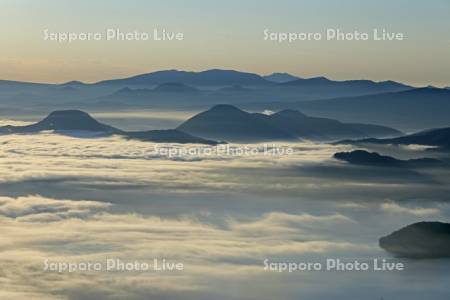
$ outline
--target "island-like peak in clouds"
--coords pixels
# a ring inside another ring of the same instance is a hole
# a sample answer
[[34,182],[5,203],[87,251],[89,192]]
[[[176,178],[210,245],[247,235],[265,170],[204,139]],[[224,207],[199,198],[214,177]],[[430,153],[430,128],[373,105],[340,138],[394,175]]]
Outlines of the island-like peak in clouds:
[[[62,111],[54,111],[41,121],[32,125],[24,126],[8,126],[0,127],[0,134],[36,134],[43,131],[50,131],[57,132],[62,134],[80,137],[84,137],[99,136],[103,136],[118,135],[128,139],[133,139],[143,141],[149,141],[159,143],[185,143],[215,145],[219,143],[215,141],[209,140],[194,136],[174,129],[162,130],[153,130],[134,132],[127,132],[99,122],[92,118],[89,114],[79,110],[66,110]],[[81,136],[76,133],[83,133]],[[87,132],[91,134],[84,134]]]
[[269,115],[258,113],[250,113],[243,111],[232,105],[217,105],[209,110],[198,114],[180,125],[178,129],[191,134],[207,138],[218,140],[223,140],[229,142],[244,142],[248,143],[264,141],[293,141],[301,139],[322,140],[326,140],[331,141],[340,139],[344,137],[357,137],[398,136],[402,133],[392,128],[377,125],[349,123],[343,123],[336,120],[323,118],[310,117],[296,110],[285,110]]
[[82,111],[76,110],[64,110],[62,111],[54,111],[41,121],[32,125],[22,126],[5,126],[0,128],[0,132],[5,133],[34,133],[42,131],[86,131],[96,132],[115,133],[121,131],[108,125],[103,124],[97,121],[88,114]]
[[196,115],[179,126],[178,129],[193,135],[200,136],[205,138],[230,142],[239,142],[248,143],[264,141],[287,140],[296,140],[296,137],[286,132],[271,125],[250,113],[243,111],[232,105],[216,105],[209,110]]
[[387,251],[399,256],[415,258],[435,258],[450,257],[450,223],[432,222],[419,222],[407,226],[384,237],[380,238],[379,243],[380,247]]
[[333,157],[338,160],[347,162],[351,164],[360,165],[397,168],[402,167],[435,167],[441,165],[442,162],[436,159],[432,158],[423,158],[403,160],[397,159],[393,157],[389,156],[382,155],[378,153],[374,152],[370,152],[363,150],[355,150],[350,152],[341,152],[335,153]]
[[353,141],[341,141],[342,144],[349,143],[347,144],[363,143],[384,144],[407,145],[421,145],[439,147],[445,150],[450,150],[450,127],[446,127],[448,128],[431,129],[412,134],[399,137],[395,138],[379,139],[372,138]]

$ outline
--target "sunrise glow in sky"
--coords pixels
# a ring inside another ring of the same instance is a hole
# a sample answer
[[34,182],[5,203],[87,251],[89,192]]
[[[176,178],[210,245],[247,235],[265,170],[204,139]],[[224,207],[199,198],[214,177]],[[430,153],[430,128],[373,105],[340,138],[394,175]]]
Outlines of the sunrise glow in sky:
[[[275,72],[288,72],[302,77],[325,76],[338,80],[351,79],[395,80],[420,86],[427,85],[450,86],[450,2],[445,0],[429,2],[415,1],[361,1],[351,0],[291,1],[287,0],[277,1],[184,1],[180,0],[158,1],[79,1],[48,1],[2,0],[0,12],[0,79],[42,82],[62,82],[72,80],[91,82],[111,78],[122,77],[164,69],[203,70],[212,68],[233,69],[264,74]],[[151,31],[155,28],[184,33],[184,41],[80,41],[71,43],[45,42],[43,33],[46,29],[55,32],[103,32],[108,28],[119,28],[124,31]],[[276,32],[323,32],[328,28],[338,28],[348,32],[370,32],[374,29],[385,29],[390,32],[403,32],[407,38],[403,41],[307,41],[292,43],[281,43],[265,41],[263,31],[267,29]]]

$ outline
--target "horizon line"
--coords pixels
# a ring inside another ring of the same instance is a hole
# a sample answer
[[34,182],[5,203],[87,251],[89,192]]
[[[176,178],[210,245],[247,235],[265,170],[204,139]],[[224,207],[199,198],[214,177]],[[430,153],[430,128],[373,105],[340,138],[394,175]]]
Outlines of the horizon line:
[[351,80],[371,81],[375,83],[389,82],[393,82],[410,86],[414,88],[426,88],[426,87],[443,88],[444,89],[450,87],[450,85],[444,85],[441,87],[430,85],[418,86],[390,79],[382,80],[377,81],[372,79],[364,78],[354,79],[356,78],[338,79],[334,79],[330,77],[323,75],[308,77],[299,76],[299,75],[287,72],[281,71],[274,71],[270,73],[266,74],[262,74],[255,72],[243,71],[234,69],[209,68],[211,69],[204,69],[200,71],[187,70],[175,69],[160,69],[142,73],[132,74],[125,77],[115,77],[92,82],[75,79],[67,81],[61,82],[48,82],[30,81],[26,81],[10,79],[4,79],[0,78],[0,82],[4,82],[32,84],[55,85],[61,85],[66,84],[72,82],[79,82],[83,84],[90,85],[96,84],[104,81],[108,81],[126,79],[131,78],[142,75],[150,74],[158,72],[164,72],[171,71],[191,73],[199,73],[216,70],[223,71],[233,71],[237,72],[257,75],[265,79],[264,76],[268,76],[276,73],[283,74],[287,74],[296,77],[300,79],[305,79],[324,78],[333,81],[338,82],[353,81]]

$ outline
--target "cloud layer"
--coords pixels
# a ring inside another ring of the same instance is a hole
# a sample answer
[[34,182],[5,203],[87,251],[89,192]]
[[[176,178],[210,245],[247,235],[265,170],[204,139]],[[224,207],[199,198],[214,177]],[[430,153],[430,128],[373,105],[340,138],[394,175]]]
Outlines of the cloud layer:
[[[207,146],[145,143],[137,141],[127,141],[118,137],[82,139],[47,133],[36,135],[18,135],[0,136],[0,225],[3,231],[0,241],[1,299],[245,299],[300,298],[321,299],[316,284],[326,282],[337,296],[344,285],[345,299],[352,295],[373,296],[368,294],[361,295],[360,285],[381,281],[378,276],[364,278],[349,274],[341,278],[335,274],[301,274],[289,276],[264,272],[262,263],[265,258],[284,261],[312,261],[330,256],[366,258],[387,255],[377,247],[377,238],[403,225],[431,217],[448,221],[449,169],[388,172],[379,168],[349,166],[330,158],[335,152],[349,150],[348,146],[334,146],[308,143],[279,145],[231,145],[234,154],[221,152],[210,154]],[[130,260],[150,261],[154,258],[164,258],[185,263],[185,271],[176,273],[130,272],[126,273],[80,272],[67,274],[43,271],[44,259],[60,262],[104,261],[108,257]],[[411,157],[423,155],[422,149],[404,148],[397,154]],[[267,147],[291,147],[293,154],[267,153]],[[195,154],[169,155],[166,150],[182,153],[195,148]],[[399,290],[388,279],[383,289]],[[235,150],[250,148],[252,155],[238,154]],[[304,282],[300,289],[297,282]]]

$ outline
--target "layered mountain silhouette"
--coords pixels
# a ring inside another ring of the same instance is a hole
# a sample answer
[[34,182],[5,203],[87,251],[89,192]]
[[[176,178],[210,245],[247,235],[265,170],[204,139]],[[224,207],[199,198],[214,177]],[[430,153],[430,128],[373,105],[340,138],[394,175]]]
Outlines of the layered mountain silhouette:
[[219,92],[234,93],[250,92],[253,90],[248,88],[247,88],[241,85],[231,85],[233,86],[229,86],[221,88],[218,90],[217,91]]
[[295,80],[277,84],[278,89],[276,90],[286,92],[288,91],[297,92],[299,101],[337,98],[338,97],[346,97],[366,95],[377,94],[391,92],[397,92],[412,89],[411,86],[406,85],[392,81],[377,82],[369,80],[355,80],[339,81],[331,80],[325,77],[315,77],[313,78],[302,78]]
[[[245,87],[264,87],[264,93],[273,97],[276,96],[286,99],[294,98],[294,93],[297,99],[311,99],[330,98],[342,96],[351,96],[403,91],[413,87],[392,81],[376,82],[369,80],[359,80],[337,81],[331,80],[324,77],[309,78],[305,79],[296,77],[286,73],[275,73],[265,76],[261,76],[257,74],[230,70],[213,69],[199,72],[195,72],[172,70],[167,70],[138,75],[127,78],[102,81],[96,83],[95,86],[152,86],[164,84],[168,82],[175,82],[196,87],[209,86],[216,86],[223,87],[237,85]],[[283,91],[281,95],[279,91]],[[267,96],[267,100],[271,99]]]
[[115,96],[134,97],[147,97],[151,96],[155,93],[194,93],[199,91],[198,89],[179,82],[168,82],[159,85],[151,89],[146,88],[140,89],[134,89],[127,87],[121,89],[114,93]]
[[437,258],[450,257],[450,223],[432,222],[420,222],[412,224],[379,239],[379,244],[381,248],[398,256],[414,258]]
[[414,145],[412,144],[438,147],[449,150],[450,148],[450,127],[446,127],[448,128],[432,129],[423,131],[409,135],[404,136],[395,138],[379,139],[373,138],[357,140],[350,140],[339,142],[342,143],[347,143],[351,144],[360,143],[386,144],[403,145]]
[[335,140],[344,137],[355,136],[394,136],[401,135],[401,132],[394,129],[382,126],[362,124],[348,124],[329,119],[309,117],[298,111],[292,110],[285,110],[271,115],[267,115],[256,113],[250,113],[243,111],[232,105],[217,105],[209,110],[196,115],[179,126],[179,130],[195,135],[213,139],[234,142],[288,141],[293,141],[301,139],[324,140]]
[[406,85],[392,81],[387,81],[375,82],[371,80],[357,80],[335,81],[329,79],[325,77],[315,77],[311,78],[297,78],[296,80],[280,83],[280,85],[287,86],[296,86],[323,87],[327,88],[332,86],[336,86],[355,89],[377,89],[378,92],[382,92],[383,90],[390,91],[396,90],[401,91],[411,89],[411,86]]
[[[50,110],[56,105],[62,109],[76,107],[93,110],[124,108],[130,109],[153,108],[177,108],[196,107],[196,109],[205,109],[217,104],[230,104],[257,110],[279,110],[288,108],[297,109],[309,114],[354,122],[381,124],[399,128],[405,128],[392,123],[385,123],[383,119],[369,119],[351,113],[347,119],[348,107],[334,108],[328,111],[328,106],[301,107],[300,103],[307,101],[367,95],[408,90],[413,87],[390,81],[380,82],[364,80],[335,81],[323,77],[311,78],[298,78],[286,73],[274,73],[265,77],[252,73],[227,70],[214,69],[198,72],[171,70],[153,72],[120,79],[107,80],[94,83],[85,83],[77,81],[71,81],[61,84],[52,84],[10,81],[0,81],[0,101],[4,107],[19,109],[24,107],[41,110],[45,107]],[[442,127],[431,119],[429,124],[420,128]],[[374,113],[374,115],[384,118],[382,113]]]
[[362,124],[348,124],[329,119],[309,117],[298,111],[286,110],[270,115],[245,112],[231,105],[217,105],[209,110],[196,115],[182,124],[177,129],[169,130],[155,130],[135,132],[127,132],[99,122],[83,111],[77,110],[68,110],[52,112],[42,120],[34,124],[23,126],[6,126],[0,127],[0,134],[25,134],[38,133],[44,131],[52,131],[60,133],[77,132],[83,132],[98,133],[104,135],[121,135],[128,138],[160,142],[189,143],[217,144],[216,140],[230,142],[252,143],[266,141],[297,141],[301,139],[322,140],[336,139],[344,137],[354,137],[383,135],[384,136],[402,134],[394,129],[381,126]]
[[[128,88],[128,93],[119,92],[101,96],[97,103],[99,107],[133,105],[139,106],[182,107],[194,105],[202,105],[202,108],[217,104],[248,105],[252,103],[260,106],[256,109],[266,109],[268,105],[287,108],[296,108],[297,103],[312,100],[365,95],[401,91],[413,88],[406,85],[390,81],[384,82],[376,82],[368,80],[335,81],[322,77],[303,79],[297,78],[292,81],[279,83],[268,80],[256,74],[221,70],[212,70],[201,72],[188,72],[171,70],[151,73],[126,79],[100,82],[90,89],[97,89]],[[198,89],[195,94],[190,87]],[[172,91],[172,93],[164,93],[164,91]],[[167,82],[173,84],[166,86]],[[361,120],[360,123],[368,123]]]
[[349,152],[339,152],[334,154],[334,158],[343,161],[345,161],[351,164],[359,165],[363,165],[383,167],[414,167],[437,166],[443,163],[439,160],[431,158],[421,158],[417,159],[401,160],[388,156],[381,155],[375,152],[370,152],[363,150],[357,150]]
[[159,85],[153,89],[153,91],[158,92],[181,93],[187,93],[198,92],[198,89],[195,88],[179,82],[168,82]]
[[267,80],[278,83],[283,83],[292,81],[300,79],[300,78],[287,73],[273,73],[262,77]]
[[239,142],[248,143],[264,141],[292,141],[297,140],[297,137],[279,128],[273,126],[253,114],[243,111],[231,105],[217,105],[209,110],[196,115],[180,125],[177,129],[195,135],[201,136],[205,138],[230,142]]
[[375,122],[398,128],[410,130],[419,130],[424,128],[443,127],[450,126],[450,119],[447,114],[450,110],[450,90],[434,88],[419,88],[405,91],[384,93],[373,95],[339,98],[323,100],[296,102],[298,103],[292,104],[285,103],[283,107],[288,107],[297,108],[308,113],[343,120],[362,121],[371,123]]
[[180,102],[180,99],[201,99],[203,96],[202,91],[198,89],[182,83],[176,82],[169,82],[158,85],[153,88],[133,88],[125,87],[118,90],[112,94],[98,98],[98,99],[102,105],[107,105],[113,103],[130,106],[137,105],[157,105],[158,103],[162,103],[166,104],[176,102]]
[[335,140],[344,137],[355,136],[377,137],[398,136],[403,134],[399,131],[388,127],[376,125],[351,123],[343,123],[339,121],[325,118],[311,117],[304,114],[296,110],[283,110],[271,115],[255,114],[273,126],[283,129],[300,138],[316,140]]
[[97,133],[104,135],[120,135],[130,139],[136,139],[144,141],[160,142],[165,143],[196,143],[212,145],[218,144],[217,142],[197,137],[174,129],[168,130],[155,130],[136,132],[126,132],[108,125],[103,124],[97,121],[88,114],[79,110],[67,110],[63,111],[56,111],[51,113],[41,121],[31,125],[23,126],[6,126],[0,127],[0,134],[32,134],[47,131],[53,131],[59,133],[72,135],[74,132]]
[[145,89],[147,88],[139,89],[132,89],[128,87],[126,87],[117,91],[111,95],[110,95],[106,97],[110,99],[119,98],[132,98],[136,99],[147,98],[153,96],[154,92],[153,89]]

